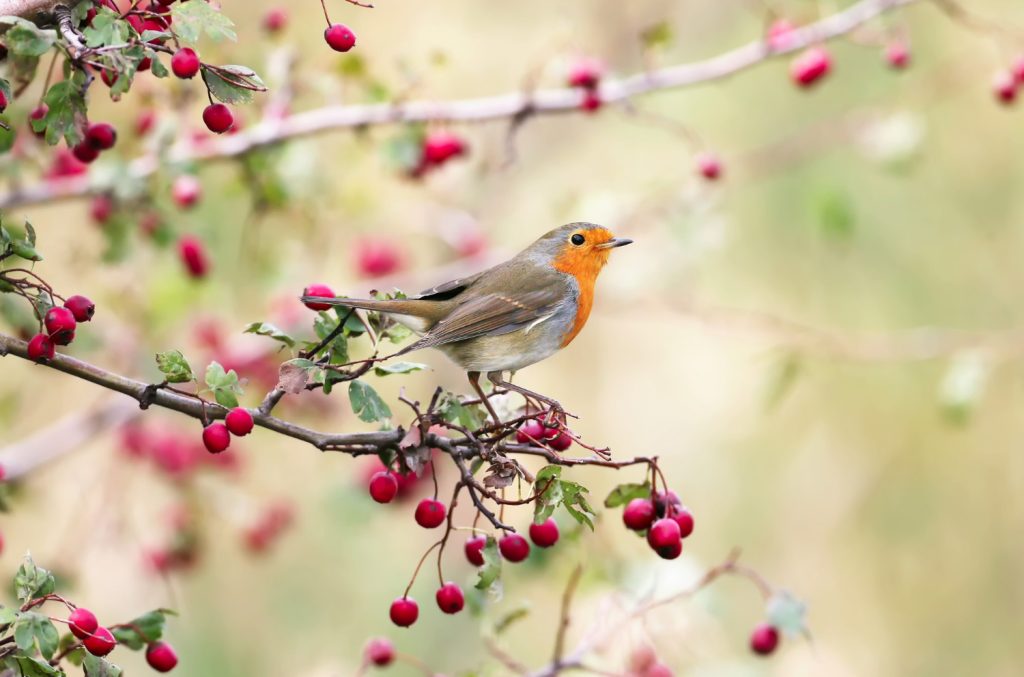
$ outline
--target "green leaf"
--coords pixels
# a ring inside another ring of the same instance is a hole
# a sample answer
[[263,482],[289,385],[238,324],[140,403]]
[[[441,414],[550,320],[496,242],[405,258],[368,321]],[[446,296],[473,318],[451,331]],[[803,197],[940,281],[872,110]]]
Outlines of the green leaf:
[[90,25],[82,31],[87,46],[95,48],[126,43],[129,35],[133,33],[133,29],[127,21],[119,19],[118,15],[108,8],[100,6]]
[[237,374],[234,370],[226,371],[218,362],[214,361],[208,366],[205,376],[206,385],[211,389],[217,402],[226,408],[233,408],[238,406],[237,395],[242,393]]
[[10,244],[12,252],[17,256],[30,261],[41,261],[43,257],[38,253],[34,247],[29,244],[26,240],[16,240]]
[[59,82],[51,86],[43,98],[49,109],[46,116],[39,120],[32,120],[32,126],[37,131],[46,130],[46,142],[51,145],[55,145],[63,138],[69,146],[74,146],[82,140],[87,117],[83,82],[77,73],[72,79]]
[[166,621],[166,610],[158,609],[149,612],[125,624],[112,627],[111,631],[118,643],[123,644],[134,650],[139,650],[149,643],[154,642],[162,638]]
[[785,590],[774,593],[767,603],[766,608],[766,615],[769,623],[789,635],[797,635],[805,632],[807,607],[805,603],[795,597]]
[[484,563],[478,570],[478,579],[474,587],[481,590],[490,589],[500,578],[502,567],[502,559],[499,552],[496,539],[492,536],[488,536],[484,547],[481,552],[483,557]]
[[203,79],[213,97],[225,103],[232,104],[240,103],[244,104],[252,101],[254,92],[261,92],[266,91],[266,86],[258,75],[248,67],[236,65],[218,66],[219,67],[204,66],[201,71]]
[[159,369],[169,383],[181,383],[193,381],[195,378],[191,367],[180,351],[175,350],[156,354],[156,362]]
[[535,478],[537,482],[553,477],[557,478],[560,477],[563,470],[563,466],[553,465],[547,465],[540,470],[536,475]]
[[626,505],[635,498],[649,498],[651,495],[651,485],[646,480],[643,484],[633,483],[627,483],[621,484],[614,488],[605,499],[604,504],[605,508],[614,508]]
[[528,617],[530,612],[530,608],[526,603],[512,609],[498,618],[493,625],[493,631],[495,635],[500,635],[515,623]]
[[30,555],[26,555],[14,578],[14,585],[17,598],[23,603],[53,593],[55,586],[55,580],[51,572],[41,567],[36,566]]
[[[314,321],[314,332],[321,341],[327,338],[335,329],[338,325],[340,318],[334,317],[330,314],[325,312],[319,312]],[[348,361],[348,340],[345,336],[344,330],[336,336],[327,347],[332,352],[332,358],[335,357],[343,363]],[[307,347],[311,350],[316,344],[312,344]]]
[[51,659],[56,652],[59,642],[59,634],[51,619],[41,614],[33,612],[23,612],[20,616],[14,626],[14,634],[15,642],[21,651],[29,653],[34,652],[37,642],[40,653],[47,659]]
[[296,346],[296,340],[275,325],[265,322],[253,322],[244,329],[244,333],[249,333],[269,337],[290,347]]
[[353,411],[362,420],[366,422],[374,422],[390,418],[392,414],[388,406],[371,386],[361,381],[357,380],[349,383],[349,398]]
[[56,31],[51,29],[40,29],[31,21],[11,16],[0,17],[0,23],[7,24],[14,24],[4,35],[4,43],[10,53],[24,57],[38,57],[47,53],[56,42],[57,38]]
[[65,673],[61,670],[55,667],[51,666],[45,661],[32,657],[21,655],[14,655],[5,659],[3,665],[12,670],[20,677],[64,677]]
[[404,362],[391,363],[393,364],[376,366],[374,369],[375,374],[379,376],[385,376],[391,374],[406,374],[427,369],[427,365],[418,363]]
[[26,239],[30,245],[35,246],[37,239],[36,231],[30,222],[26,219],[25,223]]
[[233,21],[212,5],[205,2],[179,2],[172,6],[171,15],[175,32],[181,41],[187,44],[194,44],[204,32],[209,37],[215,41],[227,40],[237,41]]
[[438,410],[444,419],[450,422],[455,422],[471,431],[480,428],[483,424],[486,416],[482,408],[478,405],[467,406],[462,404],[457,396],[449,392],[445,392],[438,404]]
[[7,625],[13,622],[17,618],[19,613],[17,609],[13,607],[0,606],[0,625]]
[[160,59],[158,53],[148,50],[147,49],[146,56],[151,59],[151,71],[156,78],[165,78],[169,76],[169,72],[167,68]]
[[412,330],[405,326],[396,322],[392,322],[383,332],[383,334],[392,344],[398,344],[403,342],[413,334]]
[[661,21],[653,25],[642,31],[641,36],[641,40],[646,48],[658,48],[667,47],[672,44],[674,36],[671,24],[666,21]]
[[118,666],[111,663],[105,659],[86,653],[83,663],[85,677],[119,677],[122,673],[122,669]]

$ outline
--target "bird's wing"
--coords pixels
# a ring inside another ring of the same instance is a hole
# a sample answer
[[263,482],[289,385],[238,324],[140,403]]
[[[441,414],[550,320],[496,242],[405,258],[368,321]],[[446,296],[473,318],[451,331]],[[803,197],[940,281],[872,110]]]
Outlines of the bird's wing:
[[479,296],[459,305],[449,316],[438,322],[420,339],[411,346],[410,350],[447,344],[487,335],[498,335],[510,333],[552,314],[564,298],[563,291],[555,287],[523,293],[514,298],[494,293]]
[[485,270],[481,272],[470,276],[449,281],[438,285],[432,288],[425,290],[410,298],[418,300],[429,300],[438,301],[449,300],[460,294],[478,280]]

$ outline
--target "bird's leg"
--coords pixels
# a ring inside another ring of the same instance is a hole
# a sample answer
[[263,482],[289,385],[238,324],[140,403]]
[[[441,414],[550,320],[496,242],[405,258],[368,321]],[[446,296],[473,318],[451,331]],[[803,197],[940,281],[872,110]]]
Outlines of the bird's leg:
[[497,387],[501,387],[507,390],[517,392],[526,398],[528,406],[532,400],[546,404],[555,418],[560,422],[564,422],[564,410],[558,401],[517,385],[505,380],[501,371],[494,371],[487,374],[488,379]]
[[494,421],[496,426],[501,426],[502,423],[490,402],[487,396],[479,384],[480,372],[476,371],[467,372],[467,377],[471,385],[490,414]]

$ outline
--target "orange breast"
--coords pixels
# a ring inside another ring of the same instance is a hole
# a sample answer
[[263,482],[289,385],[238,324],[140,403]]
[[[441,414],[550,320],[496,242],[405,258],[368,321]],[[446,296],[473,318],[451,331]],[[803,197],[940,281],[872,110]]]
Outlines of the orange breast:
[[579,286],[579,296],[576,317],[572,326],[563,338],[561,347],[567,346],[579,333],[586,323],[593,305],[595,284],[599,273],[607,261],[608,251],[589,248],[568,248],[562,251],[552,264],[555,269],[574,276]]

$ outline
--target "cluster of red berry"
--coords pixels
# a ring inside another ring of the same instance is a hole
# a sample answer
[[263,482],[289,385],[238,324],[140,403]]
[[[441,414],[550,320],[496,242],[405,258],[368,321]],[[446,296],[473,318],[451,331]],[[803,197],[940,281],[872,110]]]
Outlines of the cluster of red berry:
[[692,534],[694,527],[694,517],[682,504],[678,496],[674,491],[669,490],[664,492],[655,492],[650,498],[635,498],[626,505],[623,512],[623,523],[628,529],[639,532],[645,532],[648,545],[663,559],[676,559],[682,553],[682,540]]
[[600,81],[604,74],[604,65],[599,61],[592,58],[581,58],[572,65],[567,77],[567,85],[582,90],[582,96],[580,107],[583,111],[590,113],[596,112],[602,105],[599,90]]
[[[82,642],[85,649],[94,656],[102,657],[111,653],[116,646],[117,642],[109,629],[99,625],[96,616],[90,611],[83,607],[77,607],[72,611],[67,620],[71,633]],[[146,650],[146,659],[151,668],[159,672],[169,672],[177,665],[178,661],[177,655],[171,645],[163,641],[157,641],[148,644]]]
[[573,439],[567,429],[557,425],[552,425],[548,422],[543,422],[538,418],[531,418],[523,423],[516,432],[517,443],[538,446],[546,446],[556,451],[565,451],[572,445]]
[[63,306],[54,306],[47,311],[43,318],[44,331],[33,336],[28,343],[27,351],[29,359],[38,362],[43,362],[54,358],[56,345],[67,346],[74,340],[77,324],[81,322],[87,322],[91,320],[95,311],[95,304],[86,297],[79,295],[74,295],[65,300]]
[[454,159],[465,155],[468,151],[468,143],[461,137],[453,132],[442,129],[427,131],[422,140],[418,160],[408,171],[408,177],[413,178],[421,178],[430,171],[437,169]]
[[232,435],[241,437],[249,434],[254,426],[254,420],[252,414],[246,409],[242,407],[235,407],[226,414],[224,422],[214,422],[204,428],[202,434],[202,441],[208,451],[214,454],[220,453],[227,449],[230,444]]
[[1021,56],[1007,69],[996,74],[993,83],[993,91],[998,101],[1007,105],[1011,104],[1016,100],[1019,89],[1024,85],[1024,56]]

